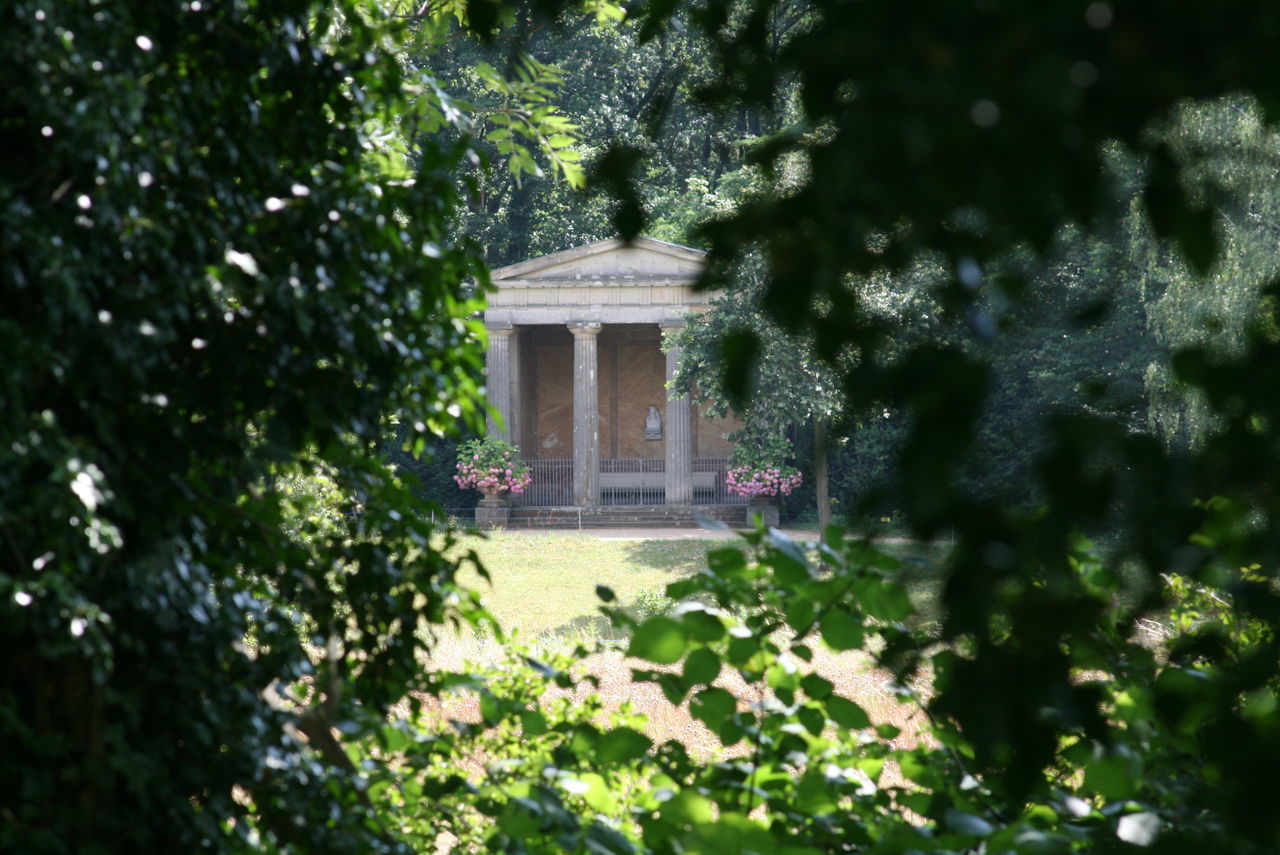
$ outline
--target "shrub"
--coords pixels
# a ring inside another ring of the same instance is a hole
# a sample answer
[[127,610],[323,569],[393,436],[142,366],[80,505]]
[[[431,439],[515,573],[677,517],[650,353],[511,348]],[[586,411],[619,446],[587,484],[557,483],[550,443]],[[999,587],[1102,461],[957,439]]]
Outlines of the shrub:
[[508,442],[494,438],[487,437],[464,443],[460,446],[455,481],[462,489],[475,489],[500,495],[522,493],[532,480],[530,469],[519,457],[518,449]]
[[741,441],[735,449],[732,461],[733,465],[726,474],[726,488],[731,493],[748,498],[788,495],[803,482],[800,471],[784,462],[791,454],[791,443],[783,437],[767,437],[769,438]]

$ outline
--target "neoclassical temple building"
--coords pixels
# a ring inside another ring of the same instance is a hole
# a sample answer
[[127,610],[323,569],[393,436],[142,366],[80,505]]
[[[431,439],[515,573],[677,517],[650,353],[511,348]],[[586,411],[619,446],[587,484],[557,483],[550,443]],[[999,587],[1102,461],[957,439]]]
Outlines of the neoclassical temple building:
[[662,353],[663,333],[684,326],[688,315],[708,309],[708,297],[691,288],[703,265],[703,254],[690,248],[641,237],[628,245],[619,240],[606,240],[497,269],[484,320],[488,334],[487,381],[489,400],[501,417],[490,421],[489,432],[516,444],[533,470],[534,484],[514,503],[537,507],[644,505],[709,506],[742,503],[724,491],[724,475],[731,447],[723,436],[738,424],[704,417],[686,396],[671,394],[666,386],[681,358],[678,348]]

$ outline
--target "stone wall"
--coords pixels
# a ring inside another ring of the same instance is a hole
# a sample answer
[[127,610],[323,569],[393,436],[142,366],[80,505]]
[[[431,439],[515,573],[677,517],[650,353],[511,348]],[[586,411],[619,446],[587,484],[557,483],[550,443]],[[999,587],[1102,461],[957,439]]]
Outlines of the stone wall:
[[694,412],[694,458],[728,458],[732,453],[732,444],[724,438],[725,434],[738,430],[742,427],[742,422],[733,415],[723,419],[714,419],[704,414],[695,405]]
[[573,454],[573,338],[567,328],[559,325],[528,326],[522,329],[522,362],[525,374],[521,407],[523,451],[526,456],[545,459],[556,458],[571,458]]
[[[605,325],[599,339],[601,458],[664,458],[667,422],[665,380],[665,358],[660,349],[660,339],[657,325]],[[650,406],[656,407],[662,418],[664,439],[645,440],[645,420]]]

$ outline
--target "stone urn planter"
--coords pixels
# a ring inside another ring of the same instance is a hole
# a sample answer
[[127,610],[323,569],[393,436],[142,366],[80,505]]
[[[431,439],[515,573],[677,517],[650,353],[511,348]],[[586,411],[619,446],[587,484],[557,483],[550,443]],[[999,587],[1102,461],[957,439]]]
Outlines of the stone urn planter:
[[749,499],[747,507],[747,521],[749,525],[754,526],[758,517],[764,526],[776,527],[779,523],[779,505],[775,497],[765,496],[757,496]]
[[469,441],[461,445],[454,480],[461,489],[476,489],[483,495],[476,508],[476,527],[482,529],[506,528],[509,520],[511,496],[522,493],[530,484],[532,479],[528,465],[521,460],[519,450],[508,442],[492,437],[487,437]]
[[780,523],[779,497],[790,493],[803,482],[799,471],[779,461],[785,460],[789,446],[784,439],[771,448],[752,456],[741,449],[742,457],[726,472],[725,481],[727,492],[748,499],[746,518],[747,526],[755,527],[758,519],[764,526],[775,527]]

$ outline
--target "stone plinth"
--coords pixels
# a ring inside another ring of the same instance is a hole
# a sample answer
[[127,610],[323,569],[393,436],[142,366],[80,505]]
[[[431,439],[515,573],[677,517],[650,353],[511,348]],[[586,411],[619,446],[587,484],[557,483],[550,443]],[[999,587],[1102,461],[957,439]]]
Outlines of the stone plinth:
[[510,511],[510,503],[508,498],[485,497],[480,500],[476,509],[476,528],[484,530],[504,529],[508,526]]
[[765,526],[774,527],[779,526],[779,507],[776,499],[768,497],[756,497],[749,500],[747,508],[747,520],[749,525],[755,526],[758,517]]

